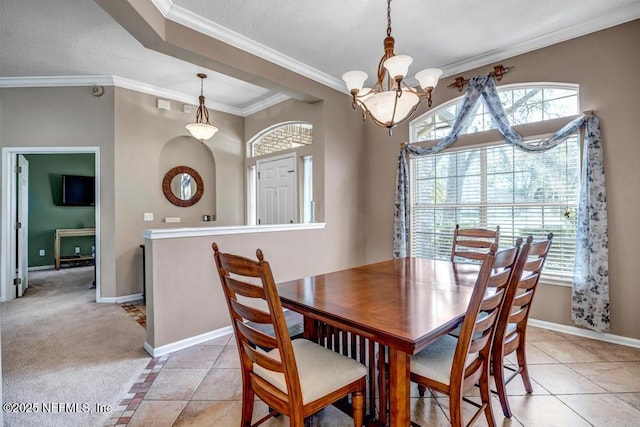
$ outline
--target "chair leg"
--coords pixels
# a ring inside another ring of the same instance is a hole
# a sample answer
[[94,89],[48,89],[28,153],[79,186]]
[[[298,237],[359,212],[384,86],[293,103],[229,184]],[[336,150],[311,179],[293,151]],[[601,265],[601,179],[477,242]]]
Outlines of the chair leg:
[[362,391],[355,391],[352,396],[352,405],[354,424],[355,427],[362,427],[364,420],[364,396]]
[[524,386],[528,394],[533,393],[532,385],[529,377],[528,368],[526,357],[526,342],[524,336],[521,335],[521,339],[519,340],[519,344],[516,350],[518,364]]
[[455,391],[448,396],[450,400],[449,405],[450,415],[450,419],[452,427],[460,427],[464,426],[463,418],[462,413],[462,404],[463,402],[462,397],[462,393],[458,391]]
[[487,420],[489,427],[496,427],[496,422],[492,410],[491,400],[492,401],[489,383],[488,363],[486,369],[482,374],[480,378],[479,385],[481,397],[482,404],[486,405],[484,409],[485,416]]
[[254,393],[252,389],[248,387],[243,387],[242,398],[242,414],[241,427],[250,427],[251,425],[253,412],[254,402]]
[[493,376],[495,381],[496,391],[498,395],[504,416],[508,418],[512,418],[512,414],[508,400],[506,389],[504,370],[504,355],[502,351],[498,350],[493,352],[491,364]]

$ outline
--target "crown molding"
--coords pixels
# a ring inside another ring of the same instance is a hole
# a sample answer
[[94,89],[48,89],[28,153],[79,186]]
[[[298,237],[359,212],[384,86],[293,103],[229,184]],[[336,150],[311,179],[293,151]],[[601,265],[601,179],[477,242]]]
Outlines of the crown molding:
[[[198,105],[198,97],[117,76],[100,75],[98,76],[49,76],[27,77],[0,77],[0,88],[39,87],[79,87],[99,85],[104,86],[112,86],[131,90],[163,98],[167,98],[190,105]],[[246,117],[290,98],[281,94],[277,94],[242,108],[207,100],[205,105],[210,109],[242,117]]]
[[173,4],[172,0],[151,0],[164,17],[199,32],[214,38],[256,56],[295,72],[317,82],[341,92],[347,93],[343,80],[338,79],[260,43],[245,36],[202,17],[180,6]]
[[243,117],[245,117],[263,110],[267,108],[287,100],[291,98],[283,94],[275,94],[263,100],[253,103],[253,104],[242,109],[243,113]]
[[96,76],[39,76],[17,77],[0,77],[0,88],[37,87],[56,87],[79,86],[91,86],[95,85],[114,86],[114,77],[106,75],[98,75]]
[[494,50],[475,57],[470,59],[451,64],[443,68],[443,78],[456,74],[477,68],[529,52],[579,37],[634,20],[640,18],[640,1],[627,7],[614,10],[610,10],[608,14],[601,15],[596,19],[569,27],[543,36],[510,46],[509,48]]
[[[174,4],[172,0],[151,0],[164,17],[210,36],[245,51],[277,64],[334,89],[344,93],[348,93],[342,81],[248,38],[240,34],[209,20],[205,19],[182,7]],[[515,56],[545,47],[640,18],[640,1],[624,8],[612,10],[596,19],[570,27],[502,49],[494,50],[477,56],[473,58],[444,66],[442,77],[446,77],[493,63]],[[408,79],[406,83],[412,86],[418,84],[414,79]]]

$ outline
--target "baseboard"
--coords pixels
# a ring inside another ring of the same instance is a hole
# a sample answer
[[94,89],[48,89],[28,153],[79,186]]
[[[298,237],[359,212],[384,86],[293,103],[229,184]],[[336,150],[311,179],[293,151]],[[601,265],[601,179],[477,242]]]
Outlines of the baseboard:
[[117,297],[100,297],[97,302],[100,303],[114,303],[118,304],[128,302],[139,300],[143,299],[143,293],[138,293],[136,294],[128,295]]
[[528,324],[532,326],[538,327],[568,334],[597,340],[636,348],[640,348],[640,339],[636,339],[607,333],[603,333],[577,327],[549,322],[535,319],[529,319]]
[[34,271],[47,270],[51,270],[55,268],[55,265],[45,265],[41,266],[37,266],[29,267],[28,270],[29,272]]
[[144,343],[144,349],[153,357],[157,357],[193,346],[228,334],[233,332],[232,326],[230,325],[225,327],[199,335],[154,348],[147,342]]

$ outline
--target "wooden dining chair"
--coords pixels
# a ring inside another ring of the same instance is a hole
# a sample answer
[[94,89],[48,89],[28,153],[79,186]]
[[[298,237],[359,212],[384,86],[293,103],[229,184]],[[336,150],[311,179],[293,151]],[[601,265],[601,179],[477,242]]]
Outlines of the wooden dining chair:
[[451,261],[453,262],[460,258],[468,260],[482,261],[484,256],[493,243],[499,244],[500,228],[498,225],[495,230],[475,228],[460,228],[459,224],[456,224],[453,237],[451,256]]
[[[533,392],[528,372],[526,356],[526,330],[531,306],[543,267],[552,243],[553,233],[549,233],[545,239],[533,243],[533,237],[529,236],[521,251],[510,283],[508,287],[503,308],[498,319],[492,352],[492,370],[498,395],[504,416],[510,418],[512,415],[506,393],[506,385],[520,373],[525,389],[529,394]],[[504,364],[504,357],[516,351],[518,367],[514,369]],[[508,378],[505,378],[505,369],[514,371]]]
[[[482,264],[468,307],[461,325],[459,338],[447,334],[410,358],[410,380],[417,383],[420,396],[424,396],[426,388],[448,395],[450,400],[450,419],[453,427],[463,426],[462,409],[463,400],[479,408],[467,425],[472,425],[483,412],[490,426],[496,426],[492,410],[489,383],[491,348],[495,331],[495,327],[517,257],[522,239],[514,247],[497,252],[497,243],[492,244],[487,254],[483,255]],[[479,385],[481,398],[480,404],[463,397],[463,392],[477,384]],[[482,310],[483,316],[478,315]]]
[[[282,307],[269,263],[265,261],[260,249],[256,251],[257,261],[236,255],[219,252],[216,242],[212,244],[214,257],[228,306],[240,356],[243,388],[241,427],[258,426],[271,417],[279,414],[288,415],[292,427],[302,427],[306,418],[338,400],[351,394],[354,426],[362,427],[364,415],[364,393],[367,370],[365,366],[354,360],[327,349],[306,339],[291,340],[288,332]],[[270,408],[269,414],[252,424],[254,401],[256,395]],[[271,325],[273,335],[252,327],[252,323]]]

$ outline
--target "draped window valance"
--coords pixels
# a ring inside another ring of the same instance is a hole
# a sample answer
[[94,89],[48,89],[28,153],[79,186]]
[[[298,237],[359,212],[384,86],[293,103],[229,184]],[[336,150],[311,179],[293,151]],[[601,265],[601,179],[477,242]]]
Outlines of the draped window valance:
[[435,145],[430,147],[408,144],[404,144],[399,154],[394,219],[394,241],[393,258],[406,257],[409,237],[409,201],[408,157],[435,154],[452,145],[471,120],[477,103],[481,99],[505,142],[527,152],[541,152],[553,148],[581,129],[584,135],[582,171],[578,210],[572,300],[572,318],[576,324],[604,332],[609,330],[608,240],[607,233],[607,215],[603,151],[598,118],[593,113],[578,117],[563,127],[550,137],[534,144],[524,143],[522,137],[510,126],[492,76],[486,75],[472,78],[449,134]]

